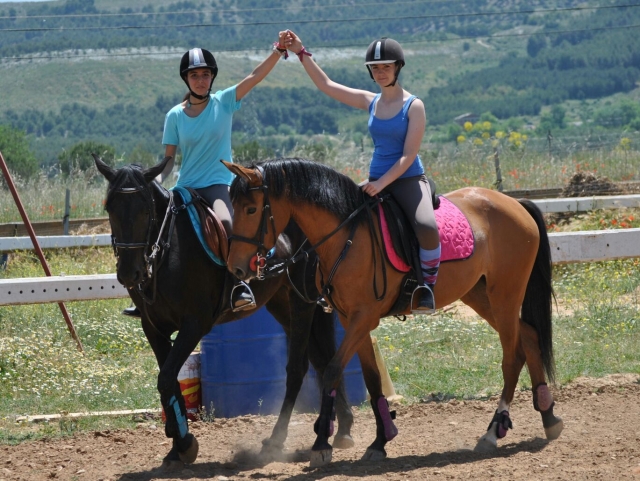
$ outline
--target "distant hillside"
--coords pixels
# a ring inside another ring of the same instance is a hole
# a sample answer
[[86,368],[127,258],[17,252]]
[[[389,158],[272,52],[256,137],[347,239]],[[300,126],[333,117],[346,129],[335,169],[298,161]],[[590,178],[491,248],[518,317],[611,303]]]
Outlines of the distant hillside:
[[[257,0],[234,0],[188,1],[61,0],[44,3],[0,3],[0,88],[4,96],[0,109],[0,122],[27,131],[44,164],[53,162],[60,150],[82,140],[100,140],[114,145],[120,151],[141,147],[158,153],[164,113],[185,91],[175,69],[181,52],[195,44],[213,49],[224,65],[217,85],[227,86],[243,78],[265,55],[278,30],[289,27],[299,32],[308,46],[323,48],[332,55],[315,57],[334,79],[357,88],[375,89],[363,66],[361,53],[372,39],[385,35],[398,39],[410,53],[402,84],[425,100],[430,128],[446,125],[463,112],[491,113],[500,119],[540,115],[541,108],[572,100],[601,98],[634,89],[640,77],[640,41],[633,26],[640,23],[640,8],[603,8],[617,5],[616,1],[536,0],[529,2],[510,0],[471,0],[463,3],[446,1],[294,0],[284,5],[269,5]],[[363,131],[362,114],[331,100],[315,90],[294,57],[281,66],[243,101],[243,107],[235,116],[234,132],[255,137],[275,132],[304,134]],[[640,125],[640,112],[624,118]]]

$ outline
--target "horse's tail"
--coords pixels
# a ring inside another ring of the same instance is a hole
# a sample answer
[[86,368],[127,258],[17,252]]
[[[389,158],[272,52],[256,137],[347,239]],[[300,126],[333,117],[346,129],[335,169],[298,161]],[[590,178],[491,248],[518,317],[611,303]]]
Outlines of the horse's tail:
[[519,201],[535,221],[538,228],[540,241],[535,261],[527,286],[522,308],[522,321],[535,328],[538,334],[542,360],[545,372],[549,381],[553,382],[555,378],[555,369],[552,336],[552,300],[554,296],[552,285],[552,273],[551,250],[542,211],[532,202],[525,199]]

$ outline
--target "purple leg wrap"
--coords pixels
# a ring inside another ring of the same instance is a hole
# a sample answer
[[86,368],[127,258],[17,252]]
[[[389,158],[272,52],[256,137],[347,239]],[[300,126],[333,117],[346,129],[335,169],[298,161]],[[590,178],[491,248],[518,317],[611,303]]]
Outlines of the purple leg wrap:
[[398,433],[398,429],[394,424],[391,416],[386,398],[382,395],[377,401],[377,407],[381,418],[383,423],[385,435],[387,441],[391,441]]

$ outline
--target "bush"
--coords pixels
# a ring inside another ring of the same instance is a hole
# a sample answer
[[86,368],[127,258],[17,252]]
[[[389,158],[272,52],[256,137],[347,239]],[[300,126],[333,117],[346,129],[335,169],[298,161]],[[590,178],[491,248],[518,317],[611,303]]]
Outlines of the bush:
[[29,179],[39,172],[39,165],[34,153],[31,152],[25,132],[11,127],[7,125],[0,125],[0,149],[10,171],[15,174],[24,179]]
[[95,170],[93,158],[91,154],[94,153],[100,156],[103,161],[109,166],[114,167],[116,163],[116,157],[115,148],[109,145],[91,141],[84,141],[75,145],[69,150],[64,150],[58,156],[61,172],[67,176],[72,172],[76,171],[85,172],[91,169]]

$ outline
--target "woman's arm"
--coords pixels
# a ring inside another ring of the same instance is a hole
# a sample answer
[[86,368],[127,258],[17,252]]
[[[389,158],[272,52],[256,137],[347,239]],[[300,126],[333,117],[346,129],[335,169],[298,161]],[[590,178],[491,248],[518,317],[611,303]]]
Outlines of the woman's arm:
[[159,176],[159,181],[162,182],[168,177],[172,170],[175,164],[175,156],[177,149],[177,145],[165,145],[165,157],[171,157],[162,173]]
[[408,129],[404,144],[403,155],[384,175],[377,180],[366,184],[361,189],[370,196],[376,195],[387,186],[404,174],[413,162],[418,154],[426,126],[426,116],[423,102],[419,99],[415,99],[410,106],[408,113],[409,118],[408,123]]
[[[354,89],[338,83],[331,80],[319,66],[312,60],[304,55],[302,55],[301,60],[305,70],[318,89],[330,97],[352,107],[364,110],[368,110],[370,104],[375,97],[375,94],[364,90]],[[303,46],[299,37],[289,29],[285,45],[293,52],[297,54],[302,50]]]
[[[251,74],[236,85],[236,101],[239,101],[243,98],[259,83],[268,75],[281,57],[279,53],[275,50],[253,70]],[[279,35],[279,43],[284,46],[286,31],[282,31]]]

